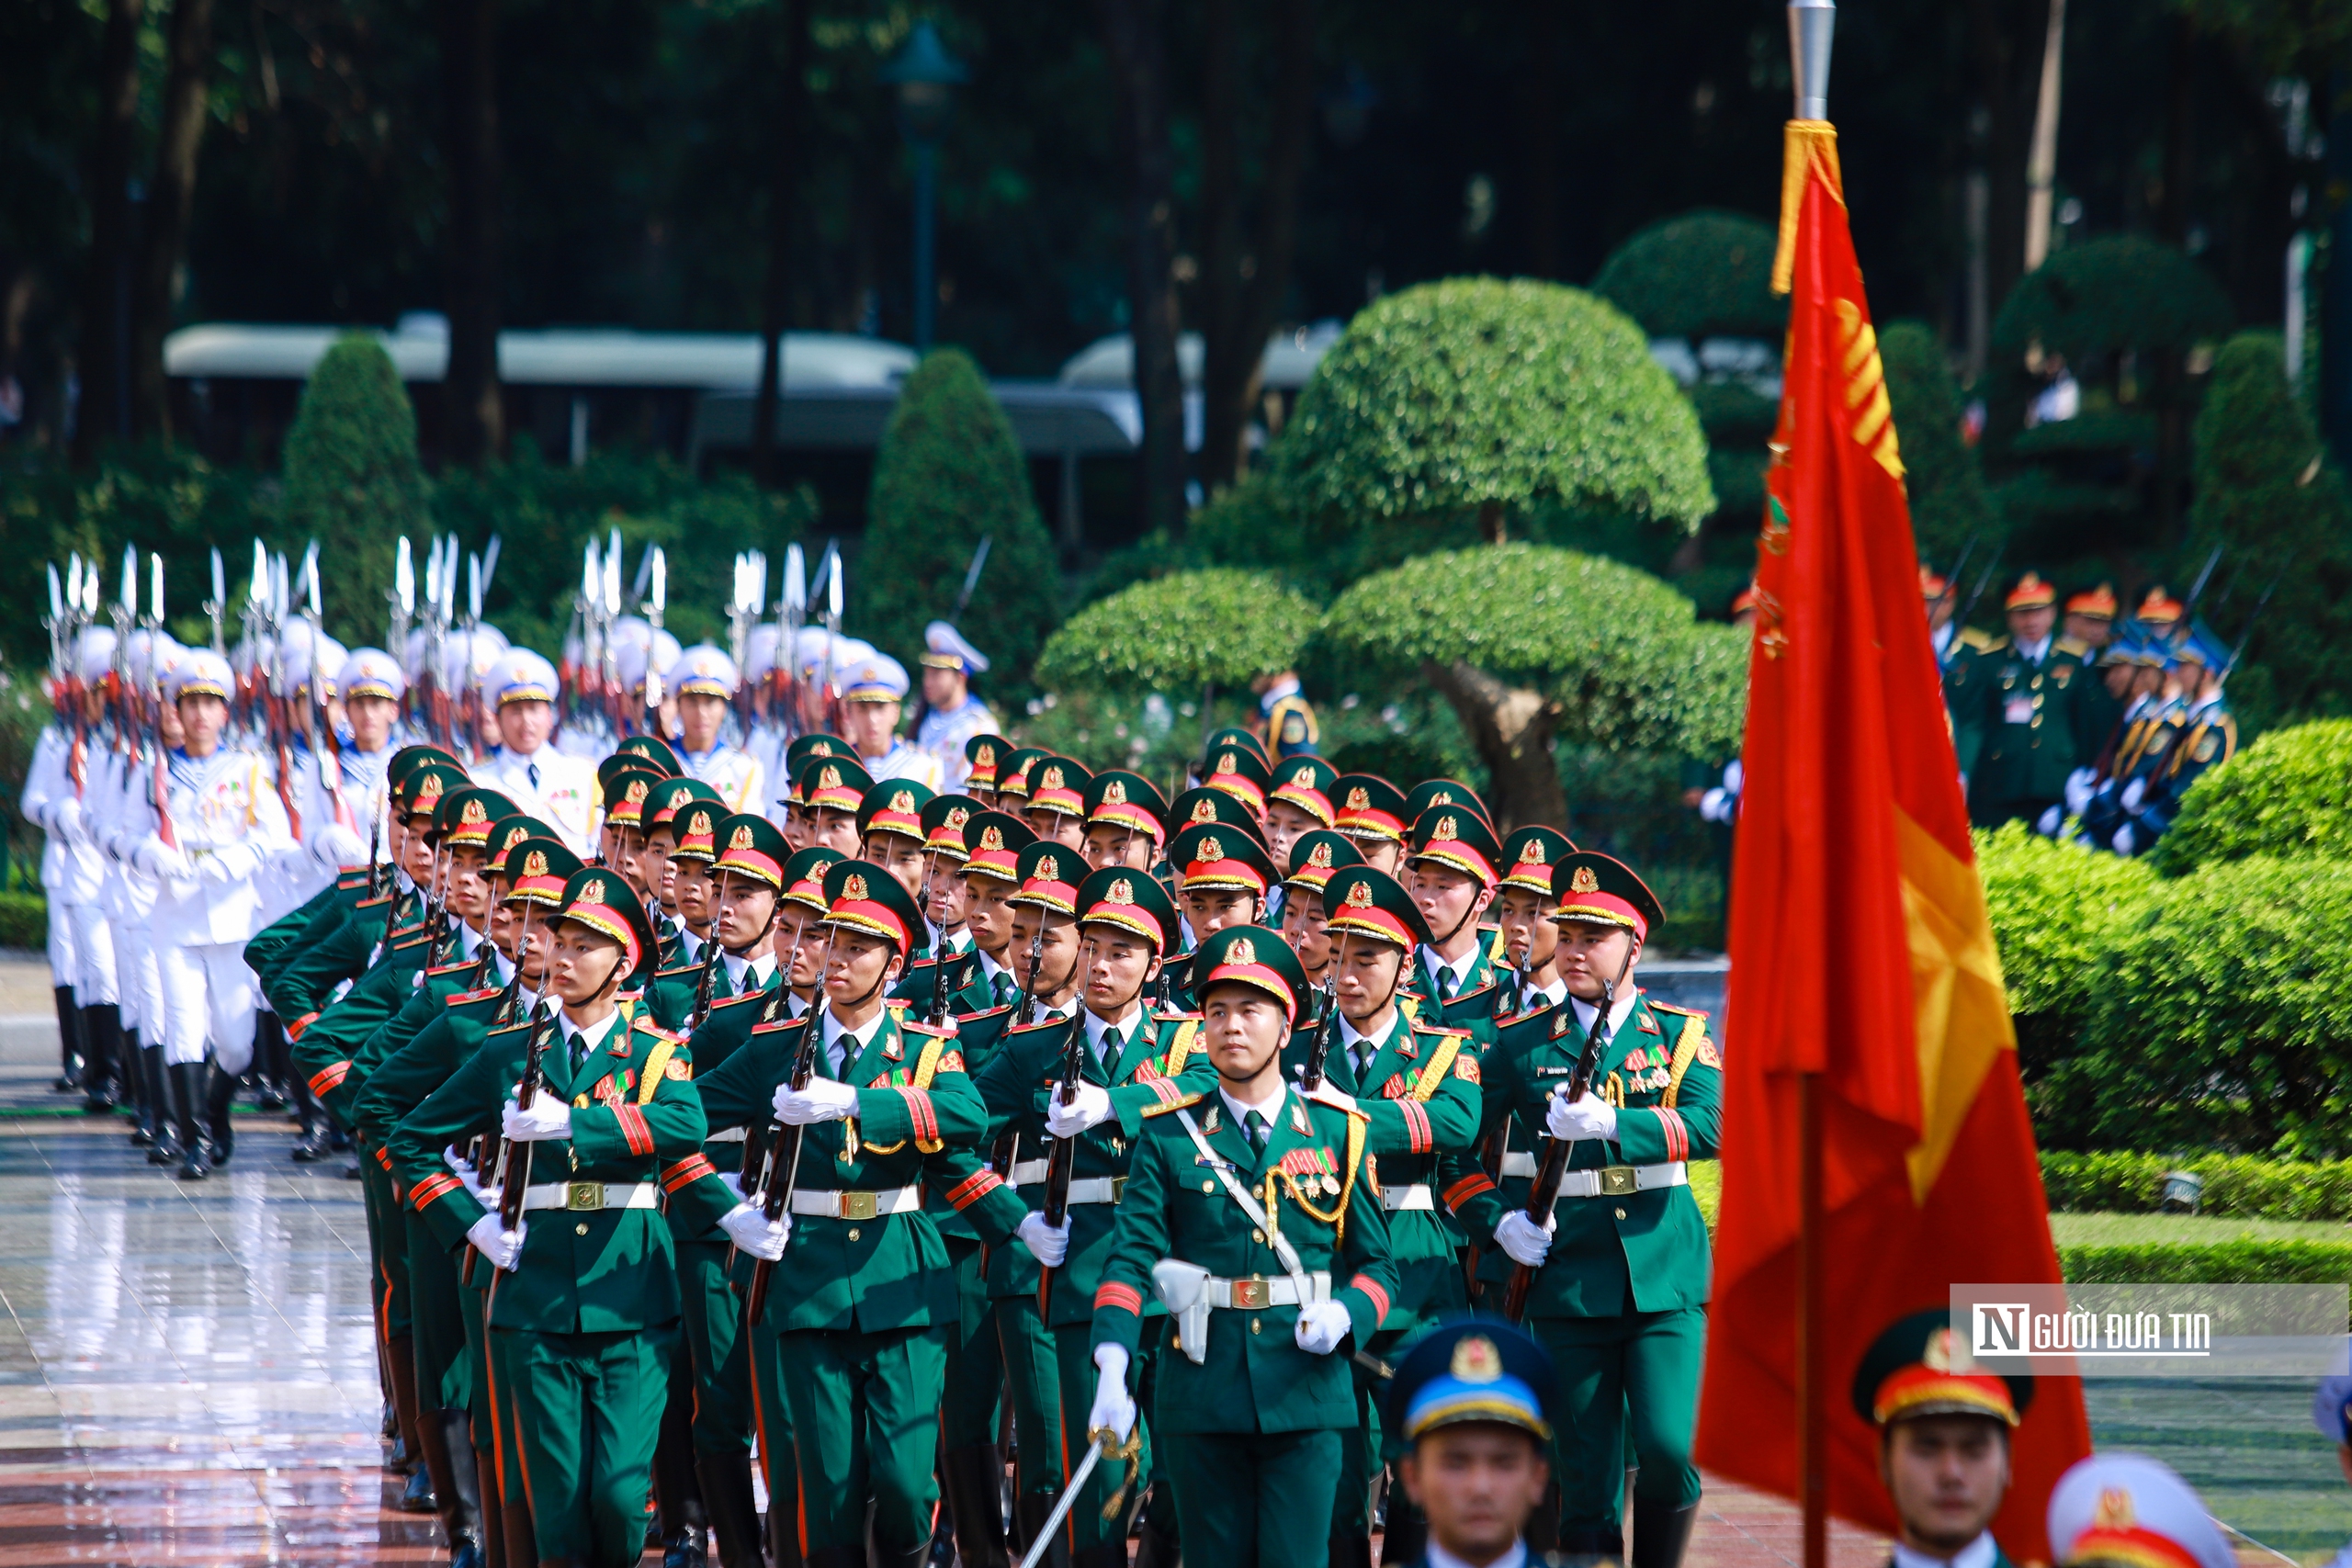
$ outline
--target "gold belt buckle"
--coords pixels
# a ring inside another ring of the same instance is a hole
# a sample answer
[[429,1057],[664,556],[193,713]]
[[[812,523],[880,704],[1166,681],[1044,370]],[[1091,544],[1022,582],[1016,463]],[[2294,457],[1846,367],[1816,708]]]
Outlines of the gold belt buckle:
[[1263,1279],[1236,1280],[1232,1284],[1233,1306],[1239,1309],[1264,1309],[1272,1303],[1269,1282]]
[[1110,1179],[1110,1202],[1115,1206],[1123,1201],[1124,1190],[1128,1179],[1125,1176],[1117,1176]]
[[854,1221],[870,1221],[877,1216],[877,1194],[871,1191],[845,1191],[841,1196],[841,1219]]
[[565,1208],[570,1211],[598,1211],[604,1206],[604,1183],[590,1181],[575,1181],[567,1184]]
[[1600,1192],[1605,1196],[1622,1196],[1634,1193],[1637,1190],[1635,1168],[1628,1165],[1602,1167],[1600,1172]]

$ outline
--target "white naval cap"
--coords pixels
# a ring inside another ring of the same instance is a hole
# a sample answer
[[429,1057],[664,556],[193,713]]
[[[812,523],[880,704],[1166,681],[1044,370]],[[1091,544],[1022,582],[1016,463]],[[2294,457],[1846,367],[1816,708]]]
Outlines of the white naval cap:
[[84,628],[79,635],[75,651],[75,667],[82,680],[87,682],[95,682],[104,678],[111,670],[117,637],[112,630],[103,626],[90,626]]
[[664,682],[675,694],[703,694],[732,699],[741,682],[734,662],[726,652],[710,644],[700,644],[682,651],[664,671]]
[[168,637],[162,637],[149,649],[150,669],[149,673],[160,689],[168,690],[173,672],[187,660],[192,650]]
[[366,646],[350,651],[336,675],[337,690],[345,702],[361,695],[399,701],[405,693],[406,682],[399,662],[384,650]]
[[167,698],[175,703],[189,695],[212,695],[227,701],[233,693],[234,678],[226,659],[207,649],[192,649],[168,671],[164,679],[164,690]]
[[478,686],[487,680],[500,659],[508,651],[510,644],[497,628],[485,623],[477,625],[469,645],[466,632],[454,628],[446,639],[444,649],[444,682],[452,692],[460,691],[469,684]]
[[312,659],[312,629],[305,620],[288,623],[282,630],[275,649],[268,656],[277,670],[273,688],[280,695],[295,695],[308,689],[314,668],[324,672],[329,696],[334,694],[334,679],[347,657],[347,649],[334,638],[320,634],[318,657]]
[[681,651],[677,639],[666,631],[654,632],[646,626],[647,640],[619,644],[615,660],[624,689],[634,691],[644,684],[650,664],[665,671],[679,659]]
[[762,679],[775,668],[776,651],[781,639],[780,628],[772,623],[762,623],[752,627],[747,640],[745,677],[756,681]]
[[2080,1460],[2063,1475],[2048,1501],[2047,1529],[2052,1554],[2061,1564],[2118,1564],[2132,1568],[2235,1568],[2235,1553],[2195,1492],[2177,1472],[2156,1460],[2134,1452],[2108,1452]]
[[650,624],[641,617],[634,615],[624,615],[616,618],[611,623],[607,635],[609,644],[617,651],[623,652],[631,648],[643,648],[651,640],[653,634]]
[[987,672],[990,662],[965,638],[953,625],[944,620],[934,620],[925,627],[925,651],[919,661],[925,667],[956,670],[967,674]]
[[160,665],[171,663],[179,645],[166,633],[141,628],[130,633],[125,647],[125,666],[133,679],[142,682],[155,678]]
[[869,648],[857,659],[845,665],[837,665],[836,683],[844,702],[899,702],[904,699],[910,686],[905,668],[889,656]]
[[525,648],[511,648],[495,659],[482,682],[482,694],[494,709],[509,702],[526,701],[556,702],[560,689],[554,667],[539,654]]

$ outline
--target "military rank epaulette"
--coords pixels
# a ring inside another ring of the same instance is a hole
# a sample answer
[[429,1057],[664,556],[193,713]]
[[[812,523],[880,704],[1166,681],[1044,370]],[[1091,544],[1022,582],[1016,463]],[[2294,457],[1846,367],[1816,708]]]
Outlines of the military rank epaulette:
[[811,1015],[806,1014],[798,1018],[775,1020],[754,1024],[752,1032],[755,1035],[766,1034],[783,1031],[798,1029],[804,1026]]
[[1648,998],[1645,994],[1645,998],[1653,1010],[1697,1018],[1704,1020],[1711,1016],[1705,1010],[1689,1008]]
[[2052,650],[2064,653],[2078,660],[2086,660],[2091,651],[2088,644],[2071,637],[2063,637],[2055,639]]
[[390,901],[393,896],[389,892],[358,901],[355,906],[356,909],[379,908]]
[[1474,1032],[1469,1029],[1428,1022],[1416,1020],[1412,1023],[1413,1031],[1418,1033],[1459,1037],[1466,1039],[1472,1037]]
[[1049,1028],[1057,1029],[1066,1029],[1071,1021],[1066,1017],[1043,1018],[1032,1023],[1012,1025],[1005,1032],[1006,1037]]
[[662,1040],[682,1044],[685,1043],[687,1038],[684,1033],[671,1031],[656,1023],[649,1017],[639,1016],[633,1022],[634,1031]]
[[1143,1107],[1138,1114],[1144,1119],[1148,1119],[1188,1108],[1208,1098],[1207,1091],[1202,1090],[1180,1097],[1176,1099]]
[[1552,1010],[1553,1003],[1540,1002],[1522,1012],[1509,1016],[1498,1021],[1498,1028],[1508,1028],[1515,1026],[1533,1018],[1547,1014]]
[[366,866],[355,868],[344,868],[337,877],[337,887],[339,891],[350,891],[366,885],[368,879],[368,872]]
[[503,995],[503,987],[492,986],[473,990],[453,993],[445,999],[445,1006],[453,1008],[458,1006],[498,998]]
[[2006,634],[1992,634],[1972,627],[1963,627],[1959,634],[1960,642],[1976,652],[1986,653],[1997,651],[2007,647],[2008,639]]
[[884,1007],[902,1012],[907,1010],[910,1003],[909,999],[900,998],[885,998]]
[[655,976],[656,980],[697,974],[701,967],[700,962],[685,962],[664,969],[657,970]]
[[489,1031],[485,1034],[485,1041],[491,1038],[533,1028],[537,1021],[528,1015],[513,1022]]
[[1150,1014],[1153,1021],[1159,1022],[1199,1022],[1203,1015],[1197,1011],[1189,1011],[1172,1008],[1164,1010],[1153,1010]]
[[721,1008],[736,1005],[748,1001],[764,1001],[770,994],[763,989],[744,991],[732,996],[713,1000],[710,1004],[710,1010],[714,1012]]
[[956,1032],[953,1028],[945,1026],[934,1026],[919,1020],[903,1021],[900,1025],[902,1032],[914,1033],[943,1040],[955,1038]]
[[993,1018],[1000,1014],[1011,1011],[1014,1004],[1003,1003],[972,1012],[956,1015],[960,1021],[969,1022]]
[[428,967],[424,972],[429,976],[438,976],[454,973],[471,970],[479,966],[476,960],[468,959],[447,964]]
[[644,994],[643,987],[618,990],[615,994],[615,1003],[624,1005],[642,1000]]
[[393,950],[404,952],[433,941],[435,934],[421,928],[415,928],[406,934],[395,933],[390,945]]

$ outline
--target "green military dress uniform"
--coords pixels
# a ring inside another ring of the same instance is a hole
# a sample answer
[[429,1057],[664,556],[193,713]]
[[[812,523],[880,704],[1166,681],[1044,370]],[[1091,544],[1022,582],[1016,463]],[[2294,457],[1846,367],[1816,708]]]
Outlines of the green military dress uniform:
[[[1636,1506],[1655,1512],[1635,1532],[1685,1529],[1699,1495],[1699,1475],[1690,1458],[1713,1264],[1704,1221],[1687,1184],[1687,1161],[1716,1156],[1722,1087],[1721,1064],[1702,1014],[1652,1001],[1639,990],[1602,1048],[1591,1091],[1617,1109],[1615,1140],[1574,1143],[1548,1253],[1527,1298],[1526,1323],[1559,1365],[1568,1417],[1560,1438],[1561,1545],[1570,1551],[1622,1552],[1621,1490],[1628,1436],[1640,1466]],[[1472,1237],[1489,1238],[1508,1212],[1524,1205],[1544,1142],[1549,1097],[1572,1077],[1587,1037],[1573,1004],[1563,1001],[1542,1028],[1513,1027],[1510,1044],[1481,1063],[1486,1106],[1480,1139],[1507,1131],[1500,1189],[1468,1157],[1457,1157],[1445,1177],[1448,1201]],[[1652,931],[1662,911],[1632,871],[1605,856],[1584,852],[1562,862],[1555,874],[1560,921],[1598,921]],[[1480,1257],[1487,1299],[1500,1303],[1516,1265],[1498,1245]]]
[[[1489,891],[1498,885],[1502,850],[1475,795],[1453,781],[1435,780],[1419,786],[1408,798],[1408,809],[1418,809],[1408,840],[1407,865],[1426,860],[1474,879]],[[1437,955],[1428,940],[1416,951],[1405,988],[1438,1023],[1467,1031],[1481,1056],[1494,1045],[1496,1016],[1505,973],[1497,961],[1502,947],[1499,933],[1483,933],[1460,976],[1437,963]]]
[[[1131,1388],[1142,1364],[1136,1353],[1147,1333],[1159,1341],[1151,1417],[1161,1469],[1172,1483],[1186,1561],[1206,1563],[1305,1563],[1325,1562],[1332,1500],[1342,1471],[1344,1434],[1359,1427],[1356,1393],[1345,1348],[1313,1356],[1295,1343],[1296,1292],[1272,1239],[1226,1187],[1220,1172],[1243,1185],[1293,1248],[1315,1294],[1344,1305],[1356,1344],[1369,1343],[1398,1290],[1374,1163],[1364,1151],[1366,1117],[1284,1090],[1269,1123],[1249,1128],[1215,1089],[1146,1110],[1093,1305],[1091,1346],[1116,1345],[1129,1352]],[[1283,977],[1294,1014],[1304,978],[1277,932],[1244,926],[1215,933],[1202,947],[1204,982],[1261,967]],[[1162,1260],[1180,1260],[1208,1271],[1203,1297],[1216,1304],[1190,1328],[1177,1316],[1146,1317]]]
[[[491,1034],[459,1071],[399,1124],[390,1142],[394,1166],[407,1183],[406,1201],[454,1252],[486,1209],[442,1159],[442,1147],[498,1124],[537,1038],[547,1090],[571,1104],[569,1137],[532,1142],[522,1252],[514,1272],[500,1271],[489,1296],[492,1376],[507,1383],[515,1406],[523,1475],[540,1558],[625,1567],[642,1552],[650,1462],[665,1400],[680,1303],[669,1227],[656,1212],[660,1170],[699,1151],[707,1129],[685,1043],[642,1018],[636,995],[626,993],[593,1046],[559,1013]],[[593,867],[571,877],[558,918],[629,939],[624,968],[649,960],[652,944],[643,910],[612,871]]]

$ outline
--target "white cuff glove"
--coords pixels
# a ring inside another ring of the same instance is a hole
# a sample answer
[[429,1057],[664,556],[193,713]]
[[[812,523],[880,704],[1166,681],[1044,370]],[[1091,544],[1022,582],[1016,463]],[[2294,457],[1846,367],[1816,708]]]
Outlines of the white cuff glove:
[[2040,816],[2035,824],[2035,832],[2041,836],[2054,839],[2059,836],[2063,824],[2065,808],[2059,805],[2053,804]]
[[1025,1216],[1017,1228],[1018,1238],[1046,1268],[1060,1268],[1066,1260],[1070,1238],[1070,1224],[1067,1214],[1059,1227],[1047,1226],[1043,1213],[1033,1211]]
[[1082,1082],[1077,1086],[1073,1101],[1068,1105],[1062,1104],[1057,1089],[1048,1091],[1046,1122],[1048,1133],[1056,1138],[1071,1138],[1112,1118],[1113,1107],[1107,1091],[1100,1086]]
[[158,835],[150,834],[139,841],[132,852],[132,863],[149,875],[164,880],[187,880],[192,871],[187,856],[180,847],[166,842]]
[[740,1251],[770,1262],[781,1259],[793,1226],[788,1213],[771,1223],[766,1217],[763,1209],[743,1202],[721,1217],[720,1224]]
[[1325,1355],[1334,1350],[1351,1330],[1352,1321],[1345,1306],[1335,1301],[1325,1301],[1308,1304],[1300,1310],[1295,1328],[1295,1339],[1299,1348],[1311,1354]]
[[483,1186],[474,1167],[454,1148],[445,1148],[444,1162],[458,1178],[468,1192],[486,1209],[496,1209],[495,1196]]
[[2089,767],[2075,769],[2068,776],[2064,788],[2065,814],[2079,818],[2086,808],[2094,794],[2097,779],[2096,770]]
[[59,838],[70,840],[78,836],[83,826],[84,809],[81,800],[72,795],[64,795],[50,807],[51,831]]
[[2111,840],[2111,846],[2117,853],[2126,856],[2134,854],[2137,845],[2137,836],[2132,826],[2128,824],[2117,829]]
[[1573,1104],[1566,1101],[1564,1091],[1555,1091],[1549,1099],[1545,1127],[1550,1137],[1565,1141],[1608,1140],[1615,1136],[1617,1119],[1616,1110],[1589,1090]]
[[571,1108],[554,1094],[539,1094],[526,1109],[510,1100],[504,1108],[503,1117],[503,1134],[511,1142],[532,1142],[567,1139],[571,1131]]
[[2127,812],[2138,811],[2143,800],[2146,791],[2146,782],[2144,778],[2134,778],[2124,785],[2120,797],[2122,808]]
[[749,1202],[748,1197],[742,1190],[741,1171],[718,1171],[718,1178],[738,1202]]
[[1130,1359],[1129,1352],[1118,1345],[1107,1344],[1096,1348],[1093,1358],[1100,1371],[1098,1384],[1088,1419],[1088,1435],[1107,1427],[1123,1441],[1133,1432],[1136,1417],[1136,1406],[1125,1383]]
[[468,1229],[468,1239],[481,1255],[501,1270],[514,1271],[517,1266],[527,1231],[527,1221],[518,1218],[515,1229],[510,1232],[501,1229],[501,1216],[494,1211],[483,1215]]
[[777,1088],[772,1103],[778,1120],[786,1125],[803,1126],[824,1122],[852,1118],[856,1113],[858,1103],[857,1091],[848,1085],[831,1079],[812,1077],[807,1089],[796,1091],[787,1085]]
[[1495,1240],[1515,1263],[1531,1268],[1541,1267],[1548,1253],[1555,1221],[1548,1215],[1544,1226],[1539,1228],[1528,1217],[1523,1209],[1514,1209],[1496,1226]]
[[1734,798],[1722,787],[1714,787],[1707,790],[1702,796],[1700,813],[1704,821],[1728,824],[1733,817],[1731,803]]
[[1339,1089],[1327,1076],[1315,1089],[1307,1093],[1306,1098],[1345,1111],[1354,1111],[1357,1102],[1354,1098]]
[[368,860],[367,843],[356,831],[339,823],[331,821],[319,829],[312,840],[311,853],[321,865],[334,869],[363,864]]

